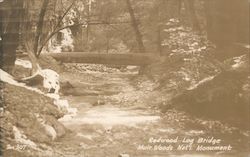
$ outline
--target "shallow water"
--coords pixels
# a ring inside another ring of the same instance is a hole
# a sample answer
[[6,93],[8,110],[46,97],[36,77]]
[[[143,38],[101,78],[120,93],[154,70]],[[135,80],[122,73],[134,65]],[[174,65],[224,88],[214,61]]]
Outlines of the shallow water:
[[[68,99],[71,106],[77,108],[78,112],[76,116],[70,119],[62,120],[60,121],[72,132],[58,141],[58,149],[66,149],[69,155],[79,157],[85,156],[92,157],[116,157],[122,153],[130,156],[139,157],[224,157],[242,157],[246,157],[246,153],[240,151],[246,148],[239,149],[241,140],[232,138],[230,133],[219,134],[219,135],[206,129],[206,124],[205,123],[198,127],[196,125],[192,126],[193,119],[184,113],[176,111],[172,111],[163,115],[158,112],[155,112],[153,109],[132,107],[124,103],[129,103],[129,101],[121,102],[114,102],[109,99],[113,95],[105,95],[105,91],[110,91],[114,90],[114,96],[118,95],[123,96],[127,99],[134,99],[130,94],[136,90],[131,84],[129,79],[132,75],[116,74],[104,74],[98,73],[98,75],[91,76],[84,74],[73,78],[85,86],[78,85],[82,88],[86,87],[87,84],[92,84],[90,90],[95,91],[103,91],[101,95],[67,96],[66,99]],[[184,138],[189,138],[195,141],[200,137],[211,137],[213,136],[219,138],[223,141],[220,145],[232,145],[234,149],[231,151],[211,151],[197,152],[195,149],[198,144],[194,142],[191,150],[177,150],[178,147]],[[178,143],[149,143],[150,139],[155,138],[155,139],[164,138],[166,139],[178,137]],[[173,150],[168,150],[164,148],[170,145],[174,146]],[[143,150],[138,148],[143,145],[149,149]],[[67,74],[66,77],[71,78],[72,76]],[[242,143],[242,147],[247,145]],[[92,77],[92,79],[86,78],[87,77]]]

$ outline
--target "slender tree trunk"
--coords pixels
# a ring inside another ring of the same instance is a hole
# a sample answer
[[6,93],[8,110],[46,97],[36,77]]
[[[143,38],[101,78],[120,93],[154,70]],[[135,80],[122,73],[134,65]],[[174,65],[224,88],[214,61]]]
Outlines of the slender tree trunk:
[[3,63],[4,59],[3,61],[3,52],[4,54],[3,49],[3,37],[2,37],[4,33],[3,24],[3,16],[4,12],[3,12],[1,7],[2,3],[0,1],[0,68],[3,68],[4,64]]
[[181,15],[182,3],[183,0],[177,0],[178,4],[178,18],[181,19]]
[[19,43],[19,39],[20,21],[20,12],[22,12],[23,2],[22,0],[15,1],[13,0],[6,0],[2,2],[0,2],[0,42],[1,64],[1,68],[7,72],[11,73],[15,63],[16,57],[16,49]]
[[32,65],[31,75],[33,75],[39,71],[41,69],[38,63],[37,56],[36,58],[35,52],[34,54],[32,50],[27,43],[25,43],[25,45],[29,58]]
[[161,24],[162,20],[161,16],[162,17],[161,13],[161,9],[160,5],[162,5],[162,2],[159,2],[157,5],[156,9],[157,9],[156,15],[157,19],[157,28],[156,32],[157,38],[156,44],[157,42],[157,50],[160,55],[162,54],[162,46],[161,31]]
[[193,29],[199,32],[201,32],[201,30],[198,18],[197,17],[194,4],[196,2],[193,0],[184,0],[184,3],[189,14],[192,21]]
[[91,5],[90,0],[88,0],[87,9],[87,20],[86,35],[86,41],[87,51],[90,51],[89,39],[90,37],[90,24],[89,26],[90,18],[90,13],[91,9],[90,11],[91,6],[89,5]]
[[211,7],[211,0],[205,0],[204,6],[205,10],[206,22],[206,27],[207,35],[208,39],[212,41],[213,40],[212,37],[212,30],[213,22],[212,17],[213,17],[211,13],[212,12]]
[[40,42],[43,31],[44,18],[47,10],[47,5],[48,7],[49,0],[44,0],[43,3],[39,16],[39,20],[37,24],[37,29],[35,37],[34,50],[33,50],[36,56],[37,58],[38,56],[39,42]]
[[160,24],[158,24],[157,33],[157,46],[158,52],[161,56],[162,54],[162,45],[161,32],[161,28]]
[[138,24],[136,19],[135,16],[134,11],[131,4],[130,0],[125,0],[127,5],[127,8],[129,12],[131,18],[132,26],[134,30],[136,37],[137,42],[138,44],[139,50],[141,53],[145,53],[146,52],[145,49],[142,39],[142,36],[140,31],[139,30]]
[[110,43],[110,39],[109,30],[108,26],[106,26],[106,53],[109,53]]
[[109,48],[110,46],[109,45],[110,41],[109,37],[107,37],[106,48],[106,53],[109,53]]

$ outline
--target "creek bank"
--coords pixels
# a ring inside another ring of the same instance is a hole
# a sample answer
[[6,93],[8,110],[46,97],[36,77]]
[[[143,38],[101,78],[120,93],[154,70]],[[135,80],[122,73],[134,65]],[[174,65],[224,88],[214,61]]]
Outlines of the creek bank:
[[64,113],[59,110],[54,104],[54,100],[48,97],[42,95],[36,92],[23,88],[8,84],[3,84],[3,107],[4,111],[1,117],[1,128],[3,131],[4,156],[26,156],[47,156],[43,154],[46,153],[48,157],[53,152],[51,147],[50,147],[54,140],[63,136],[64,136],[67,130],[62,124],[56,120],[63,117]]
[[145,91],[140,99],[149,100],[152,106],[159,109],[163,113],[164,113],[172,109],[177,109],[198,117],[206,119],[218,120],[236,127],[246,130],[250,130],[249,111],[249,95],[250,91],[249,84],[249,68],[249,55],[243,55],[229,59],[223,62],[219,62],[216,58],[212,58],[204,55],[198,56],[188,54],[190,55],[179,55],[168,57],[160,62],[149,66],[145,71],[145,75],[137,77],[133,80],[133,84],[141,91]]
[[[68,114],[70,108],[69,107],[67,101],[61,100],[59,95],[55,93],[49,93],[51,88],[57,89],[58,83],[58,78],[51,78],[50,74],[43,80],[30,86],[25,83],[16,81],[15,78],[23,78],[29,76],[31,68],[31,63],[27,60],[17,59],[15,68],[13,72],[14,77],[1,70],[1,121],[1,140],[4,156],[16,156],[20,157],[37,156],[61,156],[60,152],[53,149],[53,143],[57,140],[65,135],[69,130],[64,127],[64,125],[59,122],[58,119],[63,118],[65,114]],[[39,60],[43,68],[50,68],[58,70],[62,68],[53,59],[43,58]],[[46,70],[57,75],[57,73],[50,69]]]

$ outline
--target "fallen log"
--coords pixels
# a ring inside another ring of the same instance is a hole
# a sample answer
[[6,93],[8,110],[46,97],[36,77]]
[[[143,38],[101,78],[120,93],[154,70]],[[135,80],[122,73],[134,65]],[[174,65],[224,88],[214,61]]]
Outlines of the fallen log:
[[119,54],[111,54],[97,53],[77,52],[65,52],[61,53],[53,53],[47,54],[54,58],[55,60],[60,61],[64,63],[81,63],[96,64],[100,64],[119,65],[134,65],[141,66],[151,64],[157,61],[159,57],[157,57],[157,55],[150,53],[139,53]]

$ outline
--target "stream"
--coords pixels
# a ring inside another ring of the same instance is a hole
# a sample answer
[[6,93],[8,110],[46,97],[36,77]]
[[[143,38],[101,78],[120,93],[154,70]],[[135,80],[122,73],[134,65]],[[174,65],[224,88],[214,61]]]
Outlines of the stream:
[[[113,97],[119,95],[125,95],[137,90],[131,83],[131,78],[137,74],[125,73],[75,73],[65,72],[62,76],[62,80],[70,80],[70,82],[80,94],[64,96],[69,102],[70,106],[78,109],[77,115],[71,119],[60,120],[70,132],[65,136],[55,141],[55,150],[59,150],[63,156],[68,157],[167,157],[210,157],[219,156],[224,157],[231,156],[233,157],[232,153],[237,153],[236,149],[242,141],[235,142],[235,137],[233,138],[230,133],[225,133],[222,140],[222,134],[210,134],[206,129],[207,124],[195,125],[193,121],[198,119],[191,117],[183,112],[179,112],[175,110],[171,110],[167,114],[163,114],[151,108],[146,104],[143,106],[130,105],[125,102],[114,101]],[[213,142],[205,142],[201,144],[214,146],[216,139],[221,141],[217,145],[229,146],[234,148],[229,151],[225,150],[221,151],[197,151],[198,144],[197,142],[199,138],[204,138]],[[126,99],[132,99],[130,96]]]

